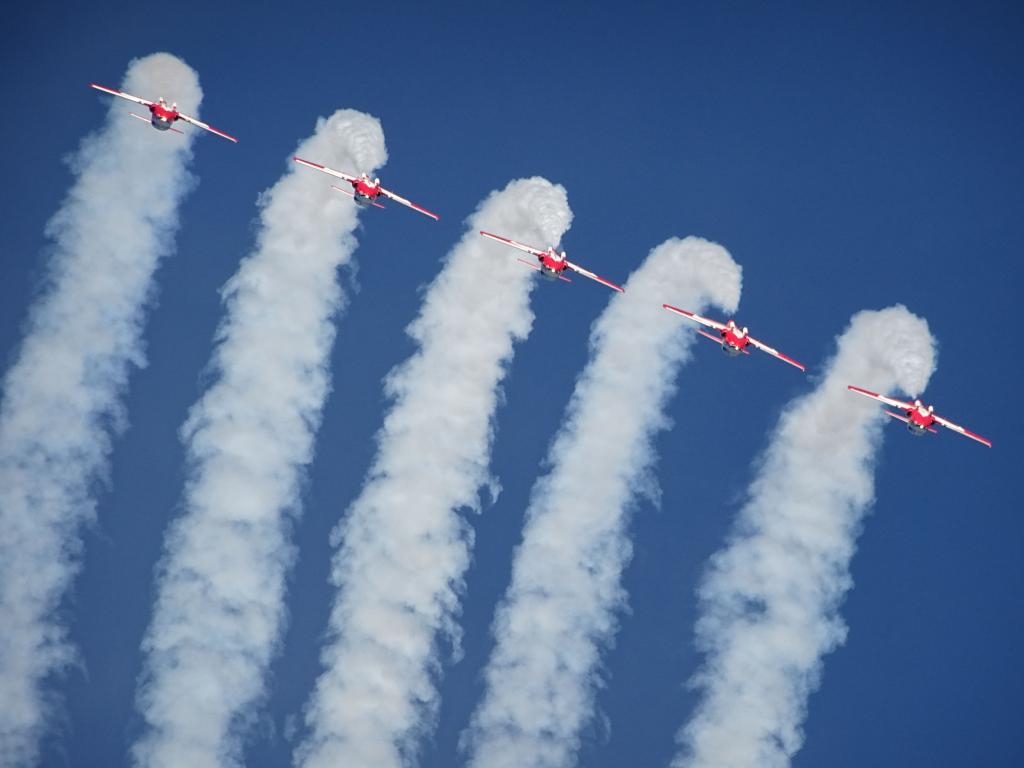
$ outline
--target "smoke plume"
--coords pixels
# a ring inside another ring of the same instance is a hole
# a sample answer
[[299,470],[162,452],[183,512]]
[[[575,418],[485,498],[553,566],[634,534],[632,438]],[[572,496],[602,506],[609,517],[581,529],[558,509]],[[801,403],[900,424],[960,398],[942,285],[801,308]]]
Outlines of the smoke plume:
[[[144,365],[143,326],[159,261],[173,251],[179,204],[195,182],[188,172],[194,135],[161,134],[129,117],[127,102],[111,97],[105,126],[84,140],[70,163],[76,179],[45,233],[52,242],[46,279],[26,324],[25,335],[4,380],[0,419],[0,713],[0,767],[33,763],[52,702],[44,682],[74,659],[59,607],[80,567],[82,529],[95,519],[95,496],[107,475],[112,440],[126,425],[123,399],[132,367]],[[196,73],[175,56],[160,52],[130,63],[122,88],[142,96],[175,98],[188,113],[196,115],[202,96]]]
[[515,343],[527,337],[534,319],[529,303],[535,273],[516,262],[513,253],[480,237],[476,230],[485,228],[540,247],[557,243],[572,220],[564,189],[539,178],[515,181],[489,196],[470,219],[468,232],[449,254],[443,268],[426,293],[424,305],[408,331],[418,346],[414,355],[389,374],[385,389],[394,402],[378,435],[378,452],[361,493],[334,534],[341,545],[334,562],[333,581],[339,587],[322,656],[324,667],[306,714],[311,734],[296,755],[296,762],[306,766],[404,766],[414,759],[418,738],[431,729],[437,709],[438,639],[444,635],[457,644],[456,619],[472,545],[471,530],[461,514],[478,509],[480,488],[489,482],[488,468],[501,382],[510,366]]
[[[237,765],[244,727],[265,690],[265,674],[283,632],[285,576],[292,561],[291,523],[300,510],[300,485],[312,453],[324,401],[330,387],[328,360],[335,334],[333,320],[344,302],[337,269],[351,260],[356,244],[357,209],[351,200],[331,191],[329,182],[288,161],[289,171],[262,196],[257,244],[224,289],[226,316],[220,327],[211,368],[215,381],[192,408],[182,431],[189,461],[182,516],[169,529],[157,581],[158,598],[143,647],[147,654],[138,705],[148,729],[132,750],[137,764],[158,768]],[[383,133],[377,119],[348,109],[318,121],[314,134],[299,145],[298,154],[350,172],[370,171],[386,160]]]
[[838,613],[843,598],[852,585],[850,563],[864,516],[873,501],[873,468],[885,418],[882,408],[845,390],[849,383],[888,393],[898,389],[913,395],[923,390],[935,366],[934,343],[926,323],[899,305],[879,311],[862,311],[852,318],[817,388],[787,405],[763,455],[727,545],[714,556],[699,592],[700,614],[696,631],[697,645],[707,658],[695,681],[703,695],[696,714],[680,733],[681,751],[673,766],[785,767],[802,743],[808,696],[819,685],[823,656],[845,641],[846,627]]
[[620,576],[632,553],[627,533],[630,512],[638,496],[658,494],[650,473],[656,460],[652,444],[654,434],[670,425],[664,411],[681,365],[688,360],[696,336],[660,307],[666,300],[700,312],[710,302],[731,313],[740,301],[740,269],[722,247],[697,238],[672,239],[656,247],[592,327],[590,360],[578,380],[564,422],[549,452],[550,471],[535,486],[527,513],[524,539],[514,559],[512,583],[494,622],[496,646],[485,672],[486,693],[467,733],[472,765],[481,768],[550,768],[573,765],[578,751],[580,730],[591,715],[601,652],[612,642],[617,625],[616,612],[625,602]]

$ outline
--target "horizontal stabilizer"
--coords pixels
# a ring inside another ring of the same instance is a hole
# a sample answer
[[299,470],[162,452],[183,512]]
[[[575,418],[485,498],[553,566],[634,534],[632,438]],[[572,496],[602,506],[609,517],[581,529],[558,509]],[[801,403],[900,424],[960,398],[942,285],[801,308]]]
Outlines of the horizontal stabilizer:
[[[542,268],[536,264],[530,261],[521,258],[517,258],[517,261],[526,266],[536,271],[542,271]],[[560,274],[556,276],[560,280],[571,283],[571,279],[563,275]]]
[[[713,341],[719,345],[724,347],[725,345],[724,339],[719,335],[715,335],[699,329],[696,332],[708,339]],[[750,354],[749,350],[744,347],[738,351],[748,355]]]
[[[331,188],[348,196],[354,198],[355,194],[348,190],[332,185]],[[371,204],[376,207],[383,209],[386,207],[381,204],[376,202],[372,202]]]
[[[911,423],[909,418],[899,414],[886,410],[884,413],[896,419],[908,424]],[[935,434],[939,434],[937,430],[931,427],[927,427],[927,431]]]
[[[132,112],[129,112],[129,115],[143,121],[147,123],[151,123],[151,119],[142,116]],[[178,129],[169,126],[168,130],[183,135],[183,132]]]
[[723,340],[721,336],[711,334],[703,330],[698,329],[697,332],[700,335],[706,338],[711,340],[720,345],[722,344]]

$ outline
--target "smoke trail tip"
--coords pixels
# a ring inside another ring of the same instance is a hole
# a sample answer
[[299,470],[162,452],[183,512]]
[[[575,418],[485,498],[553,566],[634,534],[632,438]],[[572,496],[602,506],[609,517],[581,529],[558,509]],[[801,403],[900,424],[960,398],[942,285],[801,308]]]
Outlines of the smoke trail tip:
[[[302,142],[292,154],[310,158],[348,173],[370,173],[385,164],[388,158],[382,126],[378,118],[353,109],[339,109],[328,117],[318,117],[313,135]],[[293,171],[297,169],[297,165],[289,158],[288,162]]]
[[[926,320],[912,313],[902,303],[879,310],[865,310],[852,317],[850,326],[851,330],[860,329],[869,337],[871,356],[870,362],[878,379],[892,381],[897,389],[915,398],[924,390],[936,366],[936,343]],[[856,341],[860,334],[851,333],[848,343]],[[871,386],[873,381],[865,384]]]
[[500,196],[502,202],[501,213],[506,221],[513,219],[539,232],[546,242],[530,243],[540,248],[559,243],[563,234],[570,228],[573,217],[569,204],[566,190],[562,185],[553,183],[542,177],[535,176],[509,182],[504,189],[495,191],[482,202],[477,212],[483,214],[476,224],[486,223],[489,219],[487,212],[494,209],[489,203]]
[[[665,261],[674,279],[673,285],[681,278],[685,284],[692,285],[698,294],[705,297],[707,301],[729,314],[734,313],[739,305],[742,283],[742,269],[722,245],[694,235],[683,238],[670,238],[655,249],[659,254],[659,261]],[[660,295],[659,301],[673,297]]]
[[[168,52],[157,52],[131,60],[123,80],[122,90],[147,99],[165,98],[169,102],[175,102],[182,112],[198,117],[203,94],[196,71],[180,58]],[[120,111],[124,102],[115,98],[112,102]],[[194,132],[188,132],[187,136],[192,136]]]

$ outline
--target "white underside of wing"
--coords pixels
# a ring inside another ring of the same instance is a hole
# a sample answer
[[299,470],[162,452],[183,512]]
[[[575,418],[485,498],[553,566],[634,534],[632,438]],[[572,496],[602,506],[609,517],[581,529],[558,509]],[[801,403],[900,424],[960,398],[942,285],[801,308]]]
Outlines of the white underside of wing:
[[153,102],[135,96],[121,91],[103,86],[91,82],[90,87],[95,89],[147,107],[151,106]]
[[848,386],[848,389],[856,393],[894,407],[906,410],[910,410],[914,408],[913,404],[907,403],[876,393],[858,387]]
[[682,309],[667,304],[663,304],[664,308],[676,314],[701,324],[719,331],[724,330],[727,326],[724,324]]
[[355,182],[356,178],[345,173],[314,162],[303,159],[296,156],[292,158],[297,162],[306,166],[351,183]]
[[493,240],[539,257],[543,255],[545,251],[540,250],[519,242],[488,232],[480,231],[481,235]]

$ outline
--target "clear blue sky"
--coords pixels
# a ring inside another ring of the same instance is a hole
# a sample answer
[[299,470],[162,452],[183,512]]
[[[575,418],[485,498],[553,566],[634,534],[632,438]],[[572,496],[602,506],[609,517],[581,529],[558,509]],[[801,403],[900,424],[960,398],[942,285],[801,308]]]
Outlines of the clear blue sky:
[[[161,49],[176,53],[198,71],[205,96],[201,116],[241,139],[237,147],[211,136],[198,139],[194,169],[201,183],[184,205],[177,254],[163,265],[146,336],[150,364],[132,377],[129,430],[115,446],[110,485],[99,493],[99,524],[87,534],[84,568],[65,610],[83,662],[58,683],[64,712],[44,748],[45,766],[121,766],[141,724],[132,704],[163,530],[178,509],[184,471],[177,429],[200,392],[220,309],[218,290],[251,247],[256,196],[273,182],[317,116],[350,106],[381,118],[391,159],[381,174],[395,189],[443,215],[439,225],[405,210],[370,211],[360,234],[358,292],[342,320],[333,359],[334,381],[295,539],[301,553],[289,592],[290,627],[245,758],[248,766],[282,766],[291,759],[285,724],[300,711],[319,668],[316,658],[329,604],[327,534],[359,490],[383,411],[380,378],[412,350],[402,328],[416,315],[418,297],[479,199],[512,178],[538,174],[565,185],[576,218],[564,244],[580,262],[621,282],[654,245],[673,235],[699,235],[723,243],[745,270],[740,316],[766,339],[813,368],[808,379],[762,355],[729,361],[708,345],[684,372],[671,411],[676,427],[659,439],[662,508],[641,505],[634,518],[635,558],[625,577],[631,599],[580,760],[585,767],[665,765],[695,700],[683,684],[700,662],[692,647],[696,587],[708,556],[720,545],[780,406],[803,391],[853,312],[901,302],[928,320],[941,348],[928,396],[939,411],[994,440],[993,451],[948,433],[918,442],[892,424],[879,460],[876,509],[867,521],[853,565],[854,588],[842,611],[852,629],[847,644],[827,658],[822,689],[813,696],[797,766],[1024,765],[1020,728],[1022,617],[1021,416],[1013,410],[1021,369],[1014,332],[1021,278],[1024,17],[1016,4],[883,3],[829,10],[818,3],[640,4],[633,9],[540,3],[288,3],[274,10],[247,3],[20,5],[8,11],[0,36],[4,158],[0,202],[0,355],[7,366],[46,263],[43,229],[72,180],[63,160],[102,119],[108,103],[87,84],[118,84],[129,59]],[[608,300],[607,290],[578,282],[538,286],[535,333],[518,351],[499,416],[493,467],[505,486],[499,502],[474,521],[478,540],[465,603],[465,658],[445,670],[440,728],[423,754],[423,768],[458,765],[456,742],[480,694],[493,607],[504,591],[530,488],[585,357],[588,327]]]

